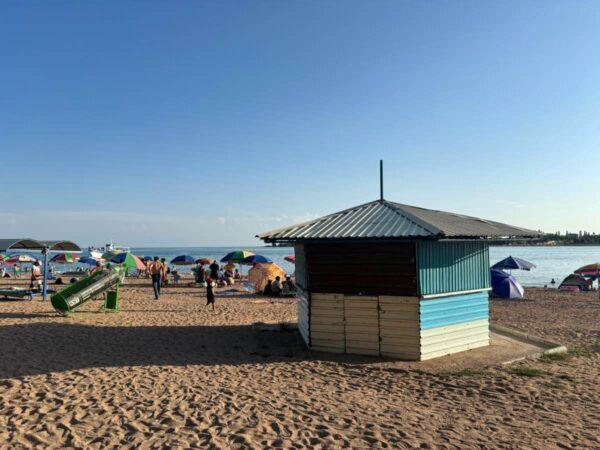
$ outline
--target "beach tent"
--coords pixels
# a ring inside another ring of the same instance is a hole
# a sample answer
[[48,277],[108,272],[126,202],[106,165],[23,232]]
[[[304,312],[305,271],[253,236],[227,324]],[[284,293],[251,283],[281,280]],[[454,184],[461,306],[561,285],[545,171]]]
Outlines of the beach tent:
[[519,299],[524,297],[524,289],[513,276],[503,271],[495,269],[491,269],[491,281],[493,294],[497,297],[511,299]]
[[258,263],[248,271],[248,280],[253,283],[256,290],[262,292],[269,279],[274,280],[278,275],[283,281],[285,278],[286,272],[275,263]]
[[559,286],[559,289],[564,290],[570,290],[589,291],[592,281],[587,279],[581,275],[577,274],[571,274],[565,278]]
[[528,271],[536,267],[533,263],[527,261],[516,257],[510,256],[493,265],[492,269],[506,270],[507,269],[526,270]]

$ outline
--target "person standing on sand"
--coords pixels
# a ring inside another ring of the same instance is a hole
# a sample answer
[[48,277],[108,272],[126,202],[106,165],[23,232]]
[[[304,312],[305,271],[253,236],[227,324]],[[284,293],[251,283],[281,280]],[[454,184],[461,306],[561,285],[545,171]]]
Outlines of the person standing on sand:
[[161,258],[160,260],[164,270],[163,271],[161,281],[162,286],[165,287],[167,286],[168,275],[170,272],[166,262],[166,258]]
[[30,288],[33,289],[39,289],[41,273],[40,265],[39,261],[36,261],[33,266],[32,269],[30,279]]
[[154,289],[155,299],[158,300],[160,296],[161,284],[164,271],[164,267],[158,257],[154,257],[152,262],[149,267],[151,276],[153,289]]
[[213,281],[210,276],[206,281],[207,284],[206,293],[207,302],[205,306],[211,305],[212,310],[214,311],[215,307],[215,297],[213,287]]
[[219,265],[215,259],[212,264],[211,263],[209,267],[210,271],[210,276],[213,280],[217,280],[218,278]]

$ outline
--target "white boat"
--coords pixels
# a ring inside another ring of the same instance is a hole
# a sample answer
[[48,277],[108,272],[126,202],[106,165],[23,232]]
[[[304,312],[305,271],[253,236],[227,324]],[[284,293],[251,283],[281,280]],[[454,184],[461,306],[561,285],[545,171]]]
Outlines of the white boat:
[[122,246],[118,246],[111,242],[103,246],[95,247],[97,246],[93,246],[87,247],[91,257],[96,259],[100,259],[104,253],[109,252],[129,252],[131,248]]

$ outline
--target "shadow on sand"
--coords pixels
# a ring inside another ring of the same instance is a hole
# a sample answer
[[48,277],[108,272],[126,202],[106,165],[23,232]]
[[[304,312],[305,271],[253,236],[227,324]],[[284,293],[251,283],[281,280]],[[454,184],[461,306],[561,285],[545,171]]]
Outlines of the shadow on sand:
[[379,358],[307,352],[301,345],[295,331],[262,331],[253,326],[134,327],[94,326],[64,323],[31,323],[0,327],[0,378],[17,377],[88,368],[150,365],[161,366],[211,365],[266,364],[278,362],[296,362],[306,360],[331,361],[354,364],[370,363],[383,360]]

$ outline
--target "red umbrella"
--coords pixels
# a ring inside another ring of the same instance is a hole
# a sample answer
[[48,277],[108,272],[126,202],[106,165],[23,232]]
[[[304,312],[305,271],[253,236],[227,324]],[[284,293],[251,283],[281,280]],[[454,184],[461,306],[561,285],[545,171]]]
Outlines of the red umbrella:
[[600,277],[600,263],[594,263],[582,267],[574,271],[576,273],[583,276],[594,277]]
[[286,256],[284,259],[284,260],[294,264],[296,263],[296,259],[295,255],[290,255],[292,256]]

